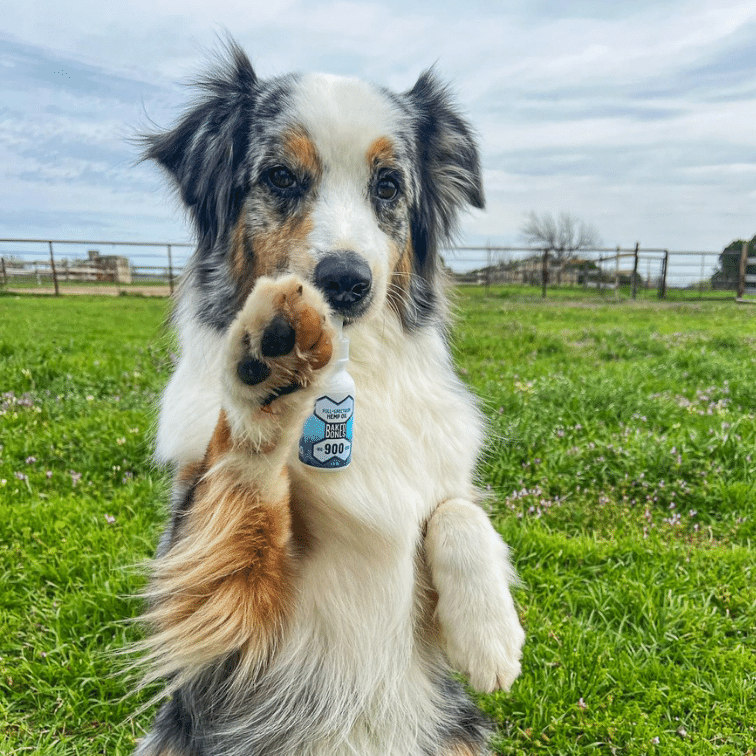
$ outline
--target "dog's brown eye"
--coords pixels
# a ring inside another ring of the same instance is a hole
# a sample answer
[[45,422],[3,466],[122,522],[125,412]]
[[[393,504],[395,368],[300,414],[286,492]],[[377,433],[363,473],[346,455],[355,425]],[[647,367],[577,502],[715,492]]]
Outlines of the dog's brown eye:
[[288,191],[297,187],[297,180],[294,174],[287,168],[283,166],[277,166],[270,169],[266,174],[266,180],[272,188],[282,191]]
[[399,184],[397,180],[391,177],[382,177],[376,184],[375,193],[378,198],[383,201],[392,201],[399,195]]

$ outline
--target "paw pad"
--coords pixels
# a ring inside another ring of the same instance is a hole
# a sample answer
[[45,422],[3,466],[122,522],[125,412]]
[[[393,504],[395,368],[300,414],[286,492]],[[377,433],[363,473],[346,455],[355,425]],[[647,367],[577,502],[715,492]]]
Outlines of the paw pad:
[[263,356],[268,357],[279,357],[288,354],[294,347],[296,340],[296,333],[294,329],[290,324],[281,314],[275,316],[265,329],[262,336],[260,348]]
[[237,377],[245,384],[249,386],[253,386],[258,384],[270,377],[272,371],[270,367],[264,363],[252,357],[248,357],[239,361],[237,365]]
[[279,279],[260,279],[250,294],[229,335],[232,346],[232,368],[241,383],[260,392],[256,399],[264,409],[278,398],[292,393],[311,384],[315,377],[315,372],[328,364],[332,356],[334,332],[327,319],[328,308],[321,294],[313,287],[295,276],[287,276]]

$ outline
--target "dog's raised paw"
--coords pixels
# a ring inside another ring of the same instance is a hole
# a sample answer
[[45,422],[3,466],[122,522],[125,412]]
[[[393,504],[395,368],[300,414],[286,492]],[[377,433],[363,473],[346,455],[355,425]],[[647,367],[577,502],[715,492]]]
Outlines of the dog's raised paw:
[[229,373],[239,381],[232,393],[239,398],[254,401],[264,408],[270,406],[277,400],[311,384],[317,371],[329,364],[333,350],[334,331],[328,320],[328,307],[319,291],[297,276],[289,275],[278,279],[262,278],[257,281],[244,306],[229,330],[228,345]]

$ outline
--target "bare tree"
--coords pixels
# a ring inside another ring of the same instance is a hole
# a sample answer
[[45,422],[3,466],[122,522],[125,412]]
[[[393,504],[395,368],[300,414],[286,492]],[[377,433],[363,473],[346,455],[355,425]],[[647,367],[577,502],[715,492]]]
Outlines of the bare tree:
[[568,213],[564,212],[559,215],[558,219],[549,213],[539,214],[532,211],[526,215],[526,219],[521,228],[521,236],[527,243],[548,251],[557,264],[558,283],[560,282],[562,268],[567,261],[575,257],[578,251],[596,248],[600,243],[600,237],[595,227]]

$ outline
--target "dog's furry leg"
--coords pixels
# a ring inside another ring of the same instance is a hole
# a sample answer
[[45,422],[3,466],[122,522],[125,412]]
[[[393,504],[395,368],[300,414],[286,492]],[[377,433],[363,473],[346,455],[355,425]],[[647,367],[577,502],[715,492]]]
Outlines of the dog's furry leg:
[[470,684],[478,690],[489,692],[499,688],[508,689],[519,674],[521,651],[525,636],[519,621],[509,587],[515,578],[508,557],[508,549],[491,525],[485,513],[477,506],[463,499],[451,499],[441,503],[429,520],[425,542],[427,556],[433,582],[438,594],[437,614],[446,645],[447,654],[453,667],[467,674]]
[[169,688],[175,690],[213,662],[237,653],[240,668],[249,671],[266,660],[285,619],[291,573],[289,487],[286,460],[312,404],[318,371],[330,361],[334,331],[326,319],[327,307],[320,293],[293,275],[278,279],[260,278],[227,334],[223,356],[223,408],[202,465],[179,474],[176,486],[177,499],[174,521],[162,554],[154,564],[153,579],[147,591],[151,606],[145,618],[155,631],[146,643],[151,670],[147,679],[169,678]]

